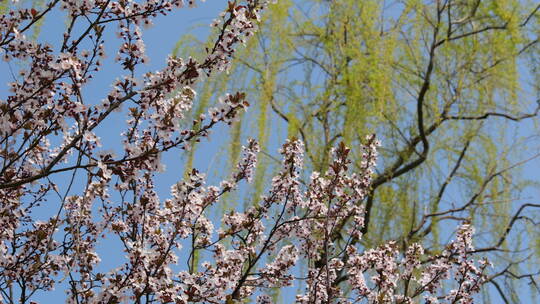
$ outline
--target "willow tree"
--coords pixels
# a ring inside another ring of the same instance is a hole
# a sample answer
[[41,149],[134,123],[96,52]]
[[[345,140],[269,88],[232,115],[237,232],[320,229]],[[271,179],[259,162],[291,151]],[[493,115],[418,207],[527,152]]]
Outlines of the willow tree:
[[[273,140],[297,135],[305,142],[309,165],[313,170],[324,171],[332,147],[338,141],[344,141],[356,151],[353,166],[362,168],[361,146],[367,134],[375,134],[382,141],[381,160],[370,193],[365,200],[366,220],[363,241],[367,247],[389,239],[399,240],[403,247],[419,239],[431,244],[430,251],[437,252],[447,240],[453,221],[467,219],[477,226],[481,236],[476,241],[480,250],[496,259],[490,286],[484,293],[484,300],[490,302],[495,295],[505,302],[518,302],[517,291],[529,284],[532,296],[540,291],[537,284],[540,249],[537,203],[529,197],[536,181],[523,172],[523,166],[534,160],[538,152],[534,135],[540,105],[538,84],[540,17],[540,3],[533,1],[505,0],[403,0],[397,1],[359,0],[280,0],[280,4],[271,8],[251,45],[238,55],[228,74],[204,83],[198,102],[201,110],[225,87],[238,87],[248,92],[254,107],[235,124],[230,135],[230,149],[223,156],[234,164],[239,154],[238,141],[245,136],[255,136],[260,140],[263,151],[273,151]],[[266,163],[256,173],[256,190],[247,194],[256,198],[265,186],[274,167],[273,157],[267,153]],[[333,236],[338,247],[343,236],[338,233]],[[188,49],[181,41],[177,50]]]

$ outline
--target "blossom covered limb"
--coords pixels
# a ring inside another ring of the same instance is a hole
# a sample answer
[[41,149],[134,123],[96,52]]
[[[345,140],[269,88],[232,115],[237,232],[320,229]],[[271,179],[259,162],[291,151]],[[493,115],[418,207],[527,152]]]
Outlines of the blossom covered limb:
[[[268,191],[253,204],[232,210],[215,219],[211,212],[223,199],[224,194],[248,188],[257,164],[258,142],[249,139],[234,173],[215,185],[209,185],[205,175],[194,168],[171,186],[168,199],[159,196],[157,175],[165,170],[162,154],[175,149],[189,149],[189,143],[207,137],[217,124],[232,124],[240,112],[250,106],[244,93],[227,94],[205,114],[185,124],[196,96],[196,84],[229,67],[237,46],[253,35],[261,12],[270,2],[260,0],[230,1],[222,15],[212,23],[219,29],[216,40],[203,59],[168,57],[164,68],[135,77],[146,60],[142,26],[150,26],[154,18],[193,1],[169,0],[123,1],[83,0],[54,0],[40,9],[15,8],[0,17],[0,48],[5,61],[24,63],[9,86],[9,96],[0,102],[0,226],[0,289],[3,303],[30,303],[38,294],[66,286],[66,303],[228,303],[257,298],[258,303],[269,303],[268,289],[296,285],[303,291],[295,297],[298,303],[350,303],[368,301],[375,303],[407,303],[425,297],[427,301],[469,302],[483,282],[488,263],[478,266],[472,256],[472,227],[465,225],[458,230],[457,239],[439,256],[427,256],[420,245],[414,245],[401,254],[393,241],[372,249],[360,246],[364,224],[364,200],[369,190],[377,156],[375,135],[367,137],[361,166],[354,173],[350,165],[350,149],[342,143],[334,149],[326,172],[310,172],[309,184],[301,183],[301,176],[310,169],[303,167],[304,143],[294,138],[287,140],[279,151],[282,157],[281,167],[270,183]],[[115,23],[120,44],[115,59],[125,74],[115,80],[101,102],[93,103],[86,100],[84,88],[99,71],[105,56],[105,34]],[[70,21],[59,50],[26,37],[29,29],[57,7],[65,11]],[[118,151],[103,150],[98,130],[114,112],[124,113],[127,118]],[[115,242],[122,260],[113,267],[105,267],[107,257],[98,248],[106,242]],[[49,218],[37,220],[37,211],[45,203],[59,210]],[[452,273],[457,279],[451,292],[443,293],[442,284]],[[70,184],[66,188],[56,175],[64,172],[72,172]]]

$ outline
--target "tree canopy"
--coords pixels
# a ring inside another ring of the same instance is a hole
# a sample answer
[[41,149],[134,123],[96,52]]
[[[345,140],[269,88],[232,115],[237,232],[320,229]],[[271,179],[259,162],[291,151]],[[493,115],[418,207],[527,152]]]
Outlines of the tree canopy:
[[[381,157],[370,192],[366,199],[366,223],[362,245],[369,246],[394,238],[403,246],[419,240],[431,244],[429,250],[437,252],[448,236],[449,223],[466,219],[476,224],[483,237],[476,242],[498,262],[490,290],[485,292],[485,300],[499,298],[505,301],[519,301],[518,288],[531,288],[533,295],[539,292],[537,267],[540,255],[537,200],[536,191],[539,176],[525,173],[524,166],[535,163],[538,152],[537,114],[540,108],[538,77],[539,60],[540,4],[534,1],[507,0],[431,1],[282,0],[279,5],[271,6],[254,39],[237,55],[229,72],[202,84],[198,104],[202,107],[225,88],[233,87],[247,91],[254,105],[231,129],[229,150],[223,159],[238,159],[240,139],[250,135],[258,138],[266,155],[256,173],[256,190],[248,194],[254,201],[265,187],[276,163],[271,154],[273,143],[284,137],[297,136],[305,142],[308,167],[315,171],[325,170],[331,148],[336,142],[343,141],[352,147],[353,167],[360,168],[363,162],[359,148],[367,134],[375,133],[382,143]],[[194,44],[180,41],[178,49]],[[334,235],[336,242],[343,238],[342,233]]]

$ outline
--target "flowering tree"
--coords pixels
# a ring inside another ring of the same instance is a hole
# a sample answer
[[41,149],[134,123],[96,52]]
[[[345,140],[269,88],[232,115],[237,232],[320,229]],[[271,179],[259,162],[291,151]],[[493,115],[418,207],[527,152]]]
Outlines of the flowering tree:
[[[230,177],[214,186],[206,185],[205,176],[195,169],[171,187],[170,198],[160,199],[156,190],[156,174],[164,170],[161,154],[176,149],[186,149],[190,142],[208,136],[213,127],[221,123],[229,124],[249,105],[242,92],[225,95],[219,108],[212,108],[186,126],[187,114],[197,93],[191,88],[198,82],[228,68],[236,46],[254,33],[260,12],[270,3],[264,0],[231,1],[213,25],[219,28],[219,36],[202,61],[170,57],[163,69],[136,77],[139,66],[147,60],[140,26],[151,24],[154,18],[193,1],[172,0],[124,1],[70,1],[52,0],[41,9],[20,7],[7,10],[0,18],[0,47],[4,61],[22,64],[10,85],[7,100],[0,100],[0,226],[0,303],[34,303],[39,295],[54,288],[65,288],[67,303],[238,303],[252,297],[260,303],[270,303],[269,289],[295,285],[304,291],[295,297],[298,303],[410,303],[422,298],[426,302],[471,303],[473,295],[485,281],[486,261],[476,262],[473,258],[472,227],[466,223],[458,229],[455,239],[439,252],[425,253],[420,243],[404,247],[393,241],[371,250],[361,246],[364,212],[362,201],[368,192],[377,154],[375,136],[366,137],[361,168],[355,173],[349,173],[348,148],[342,144],[334,149],[326,173],[312,172],[309,182],[302,182],[303,143],[295,139],[288,140],[280,150],[282,163],[267,192],[257,203],[242,210],[234,210],[217,220],[211,218],[208,212],[224,194],[237,190],[243,181],[250,181],[257,163],[258,143],[251,139],[243,149],[243,157]],[[117,52],[116,61],[125,72],[100,103],[87,102],[84,88],[99,71],[105,52],[105,33],[114,25],[122,42]],[[70,21],[58,48],[27,38],[27,34],[56,8],[66,10]],[[128,106],[121,157],[102,149],[96,130],[116,111],[122,111],[122,105]],[[116,240],[126,259],[111,269],[102,270],[100,255],[96,247],[106,239]],[[57,211],[45,220],[36,220],[41,205]],[[335,235],[345,228],[349,233],[347,239],[336,239]],[[69,177],[61,184],[55,177],[63,174]],[[300,259],[307,269],[297,266]]]

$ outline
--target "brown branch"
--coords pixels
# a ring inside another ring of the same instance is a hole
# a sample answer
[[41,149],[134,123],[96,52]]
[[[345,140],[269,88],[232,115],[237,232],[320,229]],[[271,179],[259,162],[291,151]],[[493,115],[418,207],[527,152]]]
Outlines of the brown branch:
[[[453,168],[443,184],[440,189],[436,198],[434,205],[438,206],[447,187],[457,172],[461,165],[467,151],[470,145],[471,140],[467,140],[467,141],[462,150]],[[410,231],[408,237],[409,239],[421,229],[426,222],[427,218],[424,216],[420,224],[414,229]],[[425,235],[431,231],[433,225],[430,225],[424,232],[422,235]]]
[[503,292],[501,288],[497,282],[493,280],[492,280],[488,282],[492,284],[493,284],[501,297],[505,304],[509,304],[509,302]]
[[491,116],[505,118],[514,121],[520,121],[524,119],[535,117],[537,116],[540,111],[540,99],[535,102],[537,102],[537,106],[534,112],[520,115],[521,116],[513,116],[505,113],[493,112],[489,112],[482,114],[484,115],[476,116],[457,116],[455,115],[451,116],[447,116],[444,118],[448,119],[457,120],[482,120],[486,119]]

